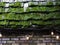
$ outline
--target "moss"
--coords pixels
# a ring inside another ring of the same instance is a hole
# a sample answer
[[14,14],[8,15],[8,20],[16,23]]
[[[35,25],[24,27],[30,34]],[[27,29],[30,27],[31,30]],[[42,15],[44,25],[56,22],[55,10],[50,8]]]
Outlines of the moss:
[[11,20],[15,20],[15,14],[13,13],[9,13],[5,15],[7,16],[6,19]]
[[57,0],[56,5],[60,5],[60,1],[58,1]]
[[9,6],[14,6],[14,3],[10,3]]
[[5,2],[0,2],[0,6],[5,6]]
[[18,6],[21,7],[21,3],[20,2],[16,2],[15,1],[14,6]]
[[0,21],[0,25],[8,25],[8,23],[5,19],[4,21]]
[[24,12],[24,9],[22,8],[9,8],[9,11],[7,12],[14,12],[17,13],[15,12],[19,13]]
[[11,4],[8,6],[18,7],[16,6],[21,7],[21,3],[20,2],[17,2],[13,3],[9,3]]
[[5,9],[1,7],[0,8],[0,12],[5,12]]
[[39,10],[42,11],[47,11],[47,8],[45,7],[40,7]]
[[53,5],[53,3],[54,2],[51,1],[47,2],[46,6],[47,5]]
[[32,11],[40,11],[39,7],[28,7],[27,10],[27,12]]

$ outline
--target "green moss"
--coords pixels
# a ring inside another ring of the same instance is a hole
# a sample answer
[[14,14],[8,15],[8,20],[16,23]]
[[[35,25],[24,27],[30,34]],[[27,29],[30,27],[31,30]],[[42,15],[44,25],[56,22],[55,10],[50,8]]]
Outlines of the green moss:
[[8,23],[5,19],[4,21],[0,21],[0,25],[8,25]]
[[21,4],[20,2],[16,2],[15,1],[14,6],[19,6],[20,8]]
[[10,24],[8,25],[13,25],[17,24],[13,21],[8,23]]
[[45,20],[52,18],[60,18],[60,16],[59,12],[54,12],[56,13],[50,13],[45,15]]
[[22,27],[27,27],[31,24],[30,23],[29,21],[22,21],[20,22],[16,22],[16,25],[22,25]]
[[53,23],[56,25],[60,25],[60,20],[57,20]]
[[54,21],[48,21],[44,22],[44,25],[53,25],[54,23]]
[[44,22],[42,21],[32,21],[32,24],[43,25],[44,25]]
[[24,9],[22,8],[10,8],[8,12],[20,12],[18,13],[24,12]]
[[60,24],[60,20],[56,20],[58,21],[32,21],[32,24],[43,25],[55,25]]
[[8,17],[5,18],[11,20],[15,20],[15,14],[13,13],[9,13],[5,15]]
[[31,15],[29,14],[25,14],[23,18],[25,19],[23,20],[27,20],[31,18]]
[[40,7],[39,10],[42,11],[47,11],[47,8],[45,7]]
[[20,20],[21,18],[19,14],[15,14],[15,20]]
[[0,20],[6,19],[6,15],[4,14],[0,14]]
[[42,19],[42,16],[44,18],[43,14],[38,13],[34,13],[32,17],[34,19]]
[[3,20],[2,15],[0,15],[0,20]]
[[46,6],[47,5],[53,5],[53,2],[49,2],[51,1],[47,2]]
[[0,6],[5,6],[5,2],[0,2]]
[[14,3],[10,3],[9,6],[14,6]]
[[27,9],[28,13],[30,11],[47,11],[47,7],[28,7]]
[[60,18],[60,13],[58,12],[57,12],[54,14],[54,18]]
[[16,26],[17,25],[12,25],[8,27],[10,28],[14,28],[15,30]]
[[17,2],[13,3],[9,3],[11,4],[8,6],[18,7],[16,6],[21,7],[21,3],[20,2]]
[[27,12],[32,11],[53,11],[60,10],[60,7],[58,6],[54,6],[56,7],[29,7],[27,8]]
[[33,2],[29,2],[29,6],[30,6],[35,4]]
[[60,7],[58,6],[54,6],[56,7],[46,7],[47,9],[47,11],[53,11],[60,10]]
[[16,8],[9,8],[8,12],[16,12]]
[[32,11],[40,11],[39,7],[28,7],[27,10],[27,12]]
[[57,4],[55,5],[60,5],[60,1],[59,1],[55,3]]
[[5,9],[1,7],[0,8],[0,12],[5,12]]

